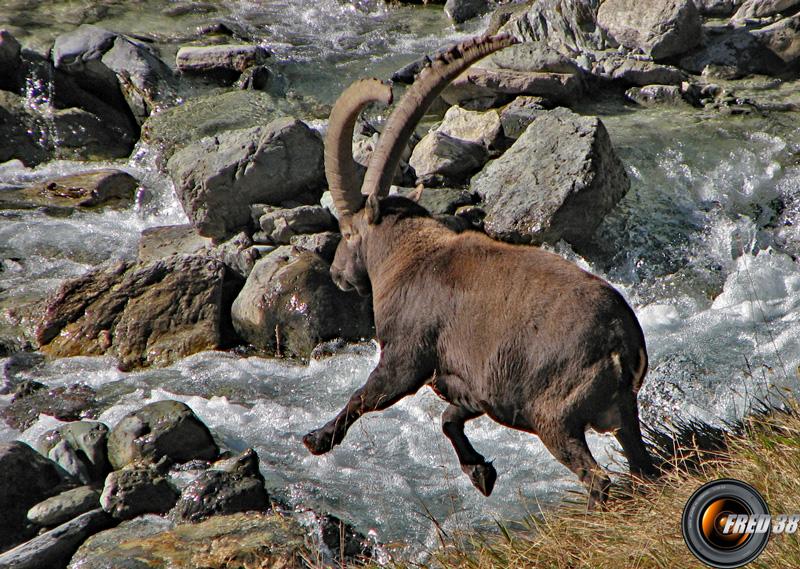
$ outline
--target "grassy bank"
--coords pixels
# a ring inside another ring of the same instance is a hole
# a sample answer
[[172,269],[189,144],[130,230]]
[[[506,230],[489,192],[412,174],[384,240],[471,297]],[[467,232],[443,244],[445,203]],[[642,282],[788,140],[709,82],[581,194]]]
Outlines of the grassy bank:
[[[773,515],[800,513],[800,413],[796,404],[788,411],[775,411],[746,420],[733,434],[695,426],[684,431],[677,443],[662,436],[657,445],[662,455],[666,455],[665,473],[657,482],[629,484],[627,488],[615,486],[606,510],[586,513],[584,503],[566,504],[539,517],[526,520],[527,529],[513,531],[503,527],[491,534],[452,535],[443,540],[444,545],[429,563],[430,567],[462,567],[480,569],[556,568],[663,569],[702,567],[688,550],[681,535],[680,521],[683,508],[692,493],[705,482],[725,477],[736,478],[750,483],[762,493]],[[800,534],[772,536],[767,548],[749,568],[800,568]]]

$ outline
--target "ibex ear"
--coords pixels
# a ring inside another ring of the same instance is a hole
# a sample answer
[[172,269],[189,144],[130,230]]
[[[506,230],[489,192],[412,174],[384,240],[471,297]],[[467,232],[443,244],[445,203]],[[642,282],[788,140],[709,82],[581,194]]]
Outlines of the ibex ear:
[[367,222],[371,225],[376,224],[380,221],[381,214],[380,213],[380,205],[378,196],[374,193],[371,193],[367,198],[365,208]]

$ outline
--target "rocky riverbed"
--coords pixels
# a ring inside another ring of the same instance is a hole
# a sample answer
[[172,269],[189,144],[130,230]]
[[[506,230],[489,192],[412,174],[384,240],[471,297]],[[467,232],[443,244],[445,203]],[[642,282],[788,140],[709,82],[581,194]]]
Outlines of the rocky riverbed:
[[[523,42],[483,60],[454,81],[436,102],[404,153],[393,191],[407,194],[423,183],[422,204],[459,231],[484,231],[496,239],[548,247],[612,281],[632,303],[646,332],[651,369],[639,399],[644,421],[660,429],[691,418],[716,423],[742,417],[755,402],[800,389],[800,293],[800,80],[800,3],[756,0],[562,1],[503,3],[449,0],[445,5],[386,5],[381,2],[148,2],[133,10],[124,3],[56,3],[53,10],[11,2],[0,11],[0,121],[0,366],[2,370],[0,500],[4,516],[0,564],[96,567],[112,552],[121,567],[131,549],[157,566],[222,566],[225,555],[323,564],[368,555],[383,561],[392,542],[397,556],[424,557],[438,533],[514,518],[558,502],[576,482],[533,438],[479,419],[469,433],[477,448],[491,449],[500,477],[492,498],[475,495],[440,433],[441,402],[427,392],[368,419],[331,456],[311,457],[300,438],[339,408],[377,362],[370,300],[337,290],[327,274],[340,235],[323,170],[323,144],[330,105],[349,82],[363,76],[391,77],[399,93],[436,51],[484,30],[509,32]],[[354,157],[364,172],[388,111],[377,107],[366,112],[353,137]],[[605,466],[624,470],[612,438],[592,435],[590,445]],[[198,546],[205,541],[220,545],[216,553]]]

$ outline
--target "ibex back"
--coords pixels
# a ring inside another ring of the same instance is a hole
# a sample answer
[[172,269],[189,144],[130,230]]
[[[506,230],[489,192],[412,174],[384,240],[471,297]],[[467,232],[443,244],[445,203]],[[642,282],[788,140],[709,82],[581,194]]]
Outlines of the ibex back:
[[464,432],[465,422],[485,414],[503,425],[538,435],[553,455],[574,472],[589,489],[589,506],[606,499],[610,481],[591,455],[585,440],[586,428],[616,433],[633,474],[653,474],[653,466],[641,438],[636,397],[647,370],[646,342],[632,309],[612,286],[558,256],[533,247],[500,243],[479,232],[455,233],[410,199],[386,195],[403,147],[418,120],[445,85],[477,59],[514,42],[510,36],[486,36],[458,45],[426,67],[390,116],[368,168],[361,190],[356,181],[351,145],[354,122],[362,108],[371,101],[391,102],[391,88],[376,80],[361,80],[345,91],[332,111],[326,143],[326,173],[340,218],[342,237],[330,272],[339,288],[372,294],[377,337],[381,347],[380,362],[335,419],[304,437],[305,446],[314,454],[326,453],[342,441],[349,427],[364,413],[384,409],[428,384],[448,403],[441,426],[453,445],[463,470],[482,493],[490,495],[497,477],[494,467],[472,447]]

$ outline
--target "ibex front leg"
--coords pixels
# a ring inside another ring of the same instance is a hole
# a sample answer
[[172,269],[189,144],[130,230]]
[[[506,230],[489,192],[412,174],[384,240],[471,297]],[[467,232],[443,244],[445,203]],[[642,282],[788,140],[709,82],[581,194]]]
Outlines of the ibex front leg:
[[340,443],[353,423],[367,412],[384,410],[406,396],[416,393],[427,381],[433,373],[433,364],[426,358],[410,355],[393,349],[385,344],[378,365],[371,373],[365,385],[354,392],[347,404],[336,417],[324,426],[305,435],[303,442],[310,452],[316,455],[324,454]]

